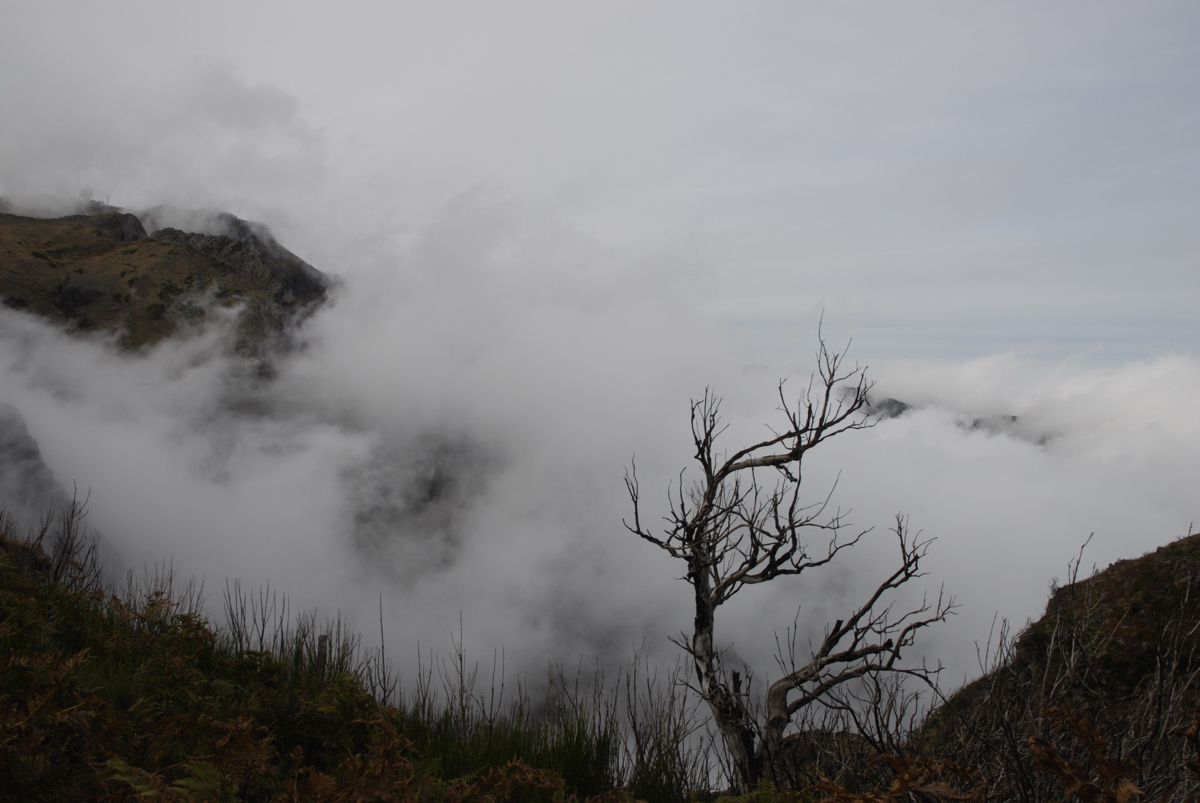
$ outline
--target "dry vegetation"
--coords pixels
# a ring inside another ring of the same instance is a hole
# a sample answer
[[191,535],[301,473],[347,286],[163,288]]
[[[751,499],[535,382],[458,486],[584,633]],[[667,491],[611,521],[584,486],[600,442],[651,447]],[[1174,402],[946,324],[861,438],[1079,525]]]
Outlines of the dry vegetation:
[[[415,706],[388,706],[369,693],[367,682],[382,696],[394,691],[375,656],[357,649],[354,638],[336,623],[320,627],[302,616],[296,624],[269,620],[270,630],[256,629],[252,615],[240,631],[216,630],[205,619],[195,587],[175,588],[170,572],[151,573],[117,593],[103,586],[75,506],[52,518],[31,540],[3,536],[0,547],[0,798],[15,800],[429,800],[546,800],[614,794],[617,743],[603,713],[587,707],[593,702],[561,688],[557,703],[534,721],[523,698],[501,710],[481,711],[464,677],[457,706],[444,706],[432,688],[419,689]],[[233,613],[244,598],[232,593],[226,601]],[[249,649],[253,631],[264,635],[259,649]]]
[[[527,687],[477,689],[477,673],[458,644],[449,659],[426,669],[416,687],[403,693],[380,651],[364,651],[343,624],[290,615],[281,597],[226,589],[226,627],[209,623],[197,588],[176,586],[169,570],[128,581],[119,594],[104,586],[76,504],[50,518],[30,537],[0,539],[0,798],[15,800],[633,800],[665,801],[712,800],[733,775],[716,733],[706,731],[696,698],[675,675],[658,679],[637,662],[618,685],[552,673],[545,698],[532,705]],[[880,678],[833,695],[802,718],[786,741],[791,766],[785,781],[749,792],[741,801],[805,800],[860,801],[963,800],[1196,801],[1200,786],[1195,649],[1198,620],[1190,586],[1200,554],[1200,534],[1056,590],[1044,618],[1013,640],[1002,634],[988,673],[924,719],[920,694]]]
[[1053,592],[1044,617],[1013,639],[1005,625],[985,664],[988,673],[953,696],[926,724],[923,735],[928,749],[970,763],[985,775],[992,798],[1027,801],[1044,800],[1068,794],[1085,800],[1102,789],[1106,799],[1124,799],[1136,791],[1147,800],[1196,800],[1200,776],[1195,774],[1196,718],[1200,710],[1200,607],[1195,596],[1200,575],[1200,534],[1190,535],[1139,559],[1122,561],[1087,579],[1078,580],[1079,561],[1073,565],[1069,583]]

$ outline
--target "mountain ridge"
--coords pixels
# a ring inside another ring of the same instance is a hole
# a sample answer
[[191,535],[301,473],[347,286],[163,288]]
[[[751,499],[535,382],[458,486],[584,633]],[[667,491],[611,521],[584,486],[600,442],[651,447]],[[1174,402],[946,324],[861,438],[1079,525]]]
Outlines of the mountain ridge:
[[[218,232],[190,232],[167,226],[154,228],[162,216],[156,209],[139,216],[109,207],[94,206],[89,213],[53,218],[27,217],[0,211],[0,303],[13,310],[30,313],[81,334],[99,332],[114,336],[121,350],[141,351],[177,334],[202,328],[216,308],[238,308],[232,351],[256,358],[285,345],[290,332],[325,302],[338,281],[311,266],[279,244],[265,227],[222,212],[215,216]],[[148,234],[143,218],[155,229]]]

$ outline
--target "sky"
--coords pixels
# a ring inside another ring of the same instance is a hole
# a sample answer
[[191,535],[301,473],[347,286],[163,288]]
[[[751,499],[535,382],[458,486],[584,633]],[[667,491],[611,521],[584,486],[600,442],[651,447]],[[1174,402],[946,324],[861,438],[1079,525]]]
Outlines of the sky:
[[[955,594],[962,607],[922,648],[965,678],[996,614],[1019,623],[1043,610],[1047,587],[1094,531],[1085,564],[1135,556],[1187,533],[1197,510],[1200,311],[1200,10],[1187,3],[600,3],[70,3],[6,0],[0,34],[0,195],[27,214],[67,214],[81,196],[127,208],[219,209],[265,223],[291,251],[345,282],[334,302],[306,325],[307,349],[288,358],[269,387],[248,382],[212,335],[133,358],[62,335],[13,312],[0,315],[0,402],[16,408],[61,484],[91,489],[91,521],[131,564],[170,558],[217,588],[231,575],[286,590],[298,603],[366,620],[382,594],[396,642],[446,649],[461,610],[468,644],[531,672],[547,660],[623,656],[643,642],[665,660],[688,616],[680,569],[623,531],[623,470],[636,452],[645,488],[665,489],[688,460],[687,402],[710,386],[726,397],[730,444],[759,435],[774,416],[776,382],[798,387],[812,369],[819,320],[830,343],[868,366],[876,394],[914,404],[912,411],[816,453],[807,481],[819,497],[838,479],[836,499],[873,538],[840,568],[802,583],[755,591],[728,612],[737,652],[760,665],[800,604],[813,634],[893,561],[885,529],[898,510],[935,542],[924,588]],[[421,509],[413,494],[432,478],[449,478],[443,503]]]

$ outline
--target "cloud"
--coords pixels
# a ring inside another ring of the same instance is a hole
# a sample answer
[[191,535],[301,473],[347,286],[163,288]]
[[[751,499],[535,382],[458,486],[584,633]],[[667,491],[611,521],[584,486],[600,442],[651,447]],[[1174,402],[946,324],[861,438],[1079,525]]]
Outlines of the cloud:
[[217,585],[230,575],[283,588],[300,604],[369,619],[382,592],[392,644],[445,646],[462,610],[470,649],[506,648],[535,672],[546,658],[621,651],[687,627],[688,596],[678,567],[623,531],[622,469],[636,451],[648,498],[657,502],[689,458],[686,402],[710,384],[727,397],[731,442],[763,432],[780,372],[804,379],[818,317],[869,362],[883,392],[917,408],[815,456],[809,482],[822,495],[841,471],[837,497],[874,536],[839,570],[750,594],[730,610],[727,629],[739,654],[761,664],[800,600],[810,634],[890,563],[886,526],[898,510],[935,538],[928,581],[960,596],[963,612],[930,647],[964,674],[995,610],[1017,620],[1038,613],[1047,583],[1093,529],[1091,553],[1101,564],[1180,536],[1191,519],[1196,431],[1184,400],[1196,398],[1195,143],[1186,110],[1196,107],[1196,12],[1186,5],[963,8],[930,4],[896,13],[801,6],[616,7],[354,6],[306,13],[255,3],[228,14],[134,3],[112,8],[15,4],[0,40],[0,194],[44,213],[73,210],[81,191],[137,211],[167,203],[177,225],[204,227],[179,210],[220,209],[267,223],[287,248],[347,282],[270,383],[255,379],[221,351],[219,331],[132,360],[0,309],[0,401],[19,411],[57,479],[92,488],[92,517],[131,562],[171,558]]
[[[146,357],[120,356],[104,344],[69,338],[19,314],[4,311],[0,338],[5,401],[21,412],[57,477],[91,489],[93,520],[129,561],[170,559],[217,587],[229,576],[286,590],[298,603],[366,622],[382,593],[390,644],[444,646],[461,610],[470,647],[483,654],[503,647],[514,670],[537,673],[544,660],[586,657],[616,662],[645,640],[660,661],[672,655],[665,636],[687,627],[689,598],[676,565],[624,531],[623,468],[636,452],[650,510],[664,503],[667,486],[689,459],[686,400],[709,384],[726,393],[730,446],[758,435],[774,417],[774,376],[768,369],[741,370],[718,332],[677,302],[671,282],[644,280],[639,295],[618,290],[637,283],[603,248],[587,249],[498,201],[464,198],[394,256],[398,269],[362,273],[307,325],[303,344],[266,383],[220,351],[220,333],[161,346]],[[972,671],[973,647],[997,612],[1018,621],[1039,614],[1048,582],[1095,530],[1088,559],[1104,563],[1144,551],[1185,532],[1198,473],[1189,460],[1199,436],[1185,401],[1200,390],[1200,365],[1191,357],[1172,356],[1110,368],[1039,364],[1002,356],[964,363],[895,365],[881,373],[876,391],[915,405],[903,415],[815,452],[806,479],[814,499],[839,482],[834,502],[852,510],[853,523],[876,531],[838,568],[766,589],[750,589],[727,613],[721,632],[752,665],[769,666],[773,630],[786,627],[800,604],[804,636],[814,637],[892,565],[888,526],[897,510],[936,541],[922,591],[943,585],[963,603],[959,618],[927,644],[960,677]],[[550,271],[539,259],[565,251],[576,254],[575,270]],[[971,426],[979,419],[1004,421],[1005,426]]]
[[[191,341],[164,344],[145,356],[119,356],[104,343],[75,340],[20,314],[5,312],[0,340],[5,400],[21,412],[57,475],[92,490],[92,518],[130,562],[171,560],[217,585],[232,575],[252,585],[269,582],[292,593],[297,604],[362,614],[383,592],[398,644],[432,643],[446,634],[460,609],[480,649],[508,647],[535,673],[547,656],[568,657],[597,650],[586,617],[605,617],[606,600],[623,613],[604,638],[621,653],[645,636],[628,622],[658,618],[656,609],[636,610],[629,583],[655,588],[657,578],[624,563],[622,470],[631,455],[661,438],[651,411],[668,402],[686,403],[685,386],[701,384],[724,359],[722,342],[697,318],[653,292],[654,282],[607,263],[605,253],[497,208],[494,202],[465,200],[394,258],[404,269],[362,274],[309,323],[302,349],[280,361],[278,377],[266,382],[220,350],[220,330]],[[573,270],[547,273],[563,253],[574,254]],[[624,283],[651,288],[643,295],[612,292]],[[607,576],[615,585],[595,588],[596,576]]]
[[80,194],[136,208],[162,204],[236,207],[245,197],[268,203],[281,193],[309,186],[320,171],[320,138],[302,118],[297,100],[276,86],[248,84],[226,65],[195,62],[167,82],[153,72],[128,74],[115,92],[98,92],[90,82],[80,82],[77,76],[48,75],[39,80],[23,75],[10,77],[4,87],[9,112],[0,125],[0,193],[25,210],[47,214],[67,214]]

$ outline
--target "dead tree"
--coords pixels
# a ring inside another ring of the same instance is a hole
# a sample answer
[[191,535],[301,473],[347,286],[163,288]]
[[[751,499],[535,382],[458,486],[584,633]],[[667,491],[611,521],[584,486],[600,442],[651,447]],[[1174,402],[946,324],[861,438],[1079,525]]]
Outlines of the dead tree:
[[[830,352],[821,338],[816,372],[795,405],[788,404],[782,381],[778,389],[785,426],[765,440],[730,453],[718,452],[716,442],[725,429],[719,414],[720,399],[709,391],[691,404],[691,428],[701,477],[685,487],[682,471],[678,485],[669,490],[670,512],[661,531],[652,530],[641,521],[636,465],[625,476],[633,506],[633,521],[624,523],[630,531],[687,564],[686,580],[694,589],[695,618],[692,635],[682,634],[677,641],[694,663],[697,693],[707,702],[732,759],[734,787],[747,792],[763,779],[782,784],[785,734],[794,716],[849,683],[891,672],[914,674],[930,680],[935,671],[900,664],[901,656],[920,629],[946,618],[954,603],[941,597],[899,614],[892,610],[891,592],[920,575],[919,565],[930,543],[908,535],[904,518],[897,516],[898,566],[849,614],[826,627],[825,635],[806,660],[797,660],[792,639],[792,655],[784,658],[783,676],[768,685],[764,707],[752,704],[737,672],[727,671],[715,638],[716,610],[744,588],[828,565],[842,551],[857,544],[869,529],[841,541],[839,535],[848,526],[841,512],[828,512],[832,492],[810,504],[801,495],[802,464],[807,452],[838,434],[872,427],[867,394],[870,388],[862,368],[846,369],[843,353]],[[824,543],[815,554],[809,552],[809,537],[816,535]]]

